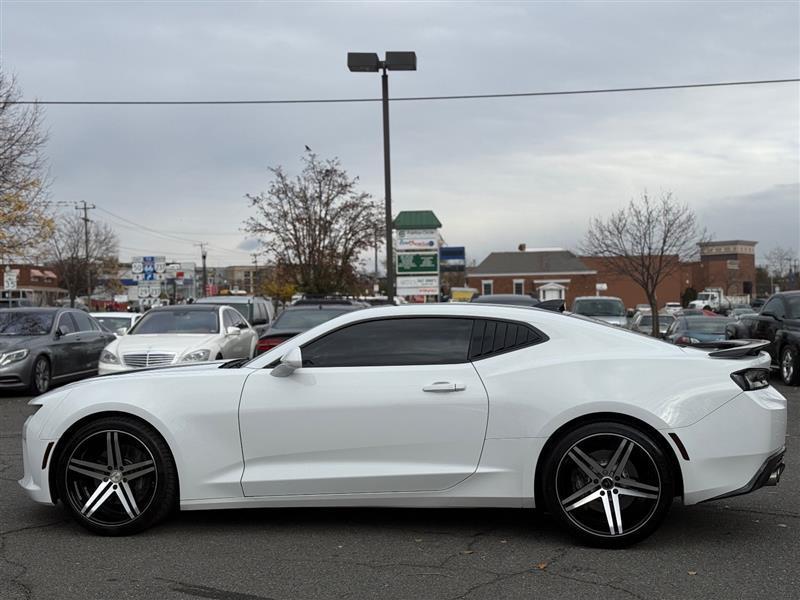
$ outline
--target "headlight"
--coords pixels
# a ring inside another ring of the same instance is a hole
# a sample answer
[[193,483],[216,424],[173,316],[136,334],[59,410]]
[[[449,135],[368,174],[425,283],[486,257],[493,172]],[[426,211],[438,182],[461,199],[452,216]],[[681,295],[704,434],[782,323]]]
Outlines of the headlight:
[[769,386],[769,369],[747,369],[732,373],[731,377],[743,391],[751,391],[765,388]]
[[193,351],[185,355],[181,360],[181,362],[203,362],[209,360],[210,352],[209,348],[200,350]]
[[110,364],[119,364],[119,360],[117,356],[113,353],[107,350],[103,350],[103,351],[100,357],[100,362]]
[[11,363],[20,361],[26,358],[29,354],[29,349],[22,349],[14,351],[5,353],[0,355],[0,367],[5,366]]

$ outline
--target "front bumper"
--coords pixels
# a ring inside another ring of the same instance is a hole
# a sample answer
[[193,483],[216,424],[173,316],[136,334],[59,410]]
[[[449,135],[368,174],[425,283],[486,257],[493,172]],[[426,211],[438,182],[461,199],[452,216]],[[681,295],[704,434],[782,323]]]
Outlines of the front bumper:
[[10,364],[0,368],[0,389],[7,390],[19,390],[28,388],[30,386],[32,366],[32,358],[29,356],[24,359]]
[[690,426],[669,430],[677,435],[685,446],[689,459],[680,461],[684,487],[684,504],[688,505],[719,498],[748,493],[768,484],[771,476],[782,469],[787,421],[786,400],[775,388],[769,387],[757,391],[743,392],[704,418]]
[[109,374],[116,373],[126,372],[134,370],[133,368],[120,363],[121,364],[116,364],[100,362],[98,368],[98,375],[105,375]]
[[[23,488],[31,499],[39,503],[53,505],[49,483],[49,471],[52,460],[52,450],[55,440],[43,440],[36,437],[36,432],[39,428],[35,422],[35,416],[31,416],[25,423],[23,427],[22,446],[23,472],[23,478],[18,481],[19,485]],[[46,453],[48,460],[44,461]]]

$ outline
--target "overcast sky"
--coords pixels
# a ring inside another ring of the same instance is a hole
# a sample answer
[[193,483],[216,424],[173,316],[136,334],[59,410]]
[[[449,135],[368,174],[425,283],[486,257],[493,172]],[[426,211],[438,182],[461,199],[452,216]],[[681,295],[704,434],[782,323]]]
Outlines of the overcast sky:
[[[800,2],[430,3],[119,2],[0,1],[2,69],[15,74],[26,98],[45,100],[252,99],[378,97],[379,76],[347,72],[346,51],[416,50],[419,71],[390,75],[390,94],[400,96],[602,88],[799,77],[800,73]],[[443,224],[442,234],[450,245],[466,245],[468,258],[480,260],[491,250],[515,250],[517,245],[576,247],[592,216],[607,214],[643,191],[669,191],[692,206],[716,238],[755,239],[760,256],[776,245],[800,248],[800,86],[790,83],[781,85],[559,97],[395,103],[391,106],[394,210],[433,209]],[[238,106],[51,106],[46,109],[54,201],[85,200],[133,222],[190,240],[183,242],[157,236],[96,210],[92,216],[118,226],[122,258],[150,253],[187,261],[200,256],[191,240],[208,240],[210,265],[249,263],[250,246],[239,229],[250,211],[244,195],[266,189],[269,164],[296,170],[305,144],[323,157],[336,156],[375,198],[383,198],[380,104],[361,104]]]

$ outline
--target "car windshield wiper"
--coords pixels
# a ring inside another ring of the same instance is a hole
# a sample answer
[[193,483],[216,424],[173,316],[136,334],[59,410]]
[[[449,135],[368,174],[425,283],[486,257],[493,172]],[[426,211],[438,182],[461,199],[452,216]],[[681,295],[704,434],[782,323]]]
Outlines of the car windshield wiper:
[[251,360],[250,358],[240,358],[238,359],[234,359],[221,364],[219,368],[224,368],[231,369],[240,367]]

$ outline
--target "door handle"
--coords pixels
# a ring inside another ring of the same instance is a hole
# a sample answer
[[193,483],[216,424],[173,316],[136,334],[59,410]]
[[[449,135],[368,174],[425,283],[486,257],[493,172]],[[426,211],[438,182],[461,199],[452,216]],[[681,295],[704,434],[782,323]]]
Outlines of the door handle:
[[429,392],[444,393],[449,392],[462,391],[466,389],[466,385],[458,383],[446,382],[435,382],[427,386],[423,387],[423,392]]

